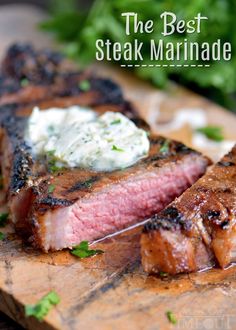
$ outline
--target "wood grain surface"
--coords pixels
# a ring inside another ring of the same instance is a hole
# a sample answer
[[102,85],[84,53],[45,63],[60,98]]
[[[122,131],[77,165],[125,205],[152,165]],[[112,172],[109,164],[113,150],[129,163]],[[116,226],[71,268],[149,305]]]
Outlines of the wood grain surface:
[[[236,268],[232,267],[224,271],[215,269],[206,272],[161,279],[144,273],[140,263],[139,241],[141,226],[100,242],[96,247],[105,250],[104,254],[80,261],[66,251],[44,254],[24,245],[9,226],[3,230],[7,233],[7,239],[0,243],[0,309],[24,327],[30,329],[69,329],[118,330],[122,329],[137,330],[141,329],[154,330],[173,329],[166,316],[166,311],[171,310],[178,320],[176,329],[236,329]],[[160,91],[133,77],[130,73],[106,65],[100,66],[94,65],[94,70],[117,81],[123,86],[126,96],[135,103],[140,112],[150,123],[154,131],[160,117],[155,117],[157,113],[170,117],[181,108],[202,108],[206,113],[209,123],[223,125],[225,134],[228,139],[236,140],[236,119],[234,115],[204,99],[173,84],[165,91]],[[50,39],[38,32],[34,26],[42,18],[42,14],[33,8],[27,7],[22,10],[14,6],[0,11],[0,48],[1,52],[13,41],[26,39],[22,32],[27,31],[27,40],[33,41],[38,47],[50,44]],[[52,309],[43,322],[24,317],[24,305],[34,303],[53,288],[59,295],[62,302]],[[191,130],[187,126],[176,132],[165,133],[191,145]],[[217,152],[212,156],[217,158]]]

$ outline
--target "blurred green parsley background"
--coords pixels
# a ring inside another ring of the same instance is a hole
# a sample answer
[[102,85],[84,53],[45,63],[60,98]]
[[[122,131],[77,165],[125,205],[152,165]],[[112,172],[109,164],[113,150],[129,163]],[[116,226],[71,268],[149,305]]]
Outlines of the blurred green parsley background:
[[[222,61],[210,63],[210,68],[178,68],[174,67],[162,68],[135,68],[134,71],[137,76],[149,80],[158,87],[165,87],[169,79],[174,80],[236,112],[236,0],[137,0],[96,0],[82,9],[78,6],[78,2],[74,0],[55,0],[51,2],[50,11],[51,16],[49,20],[42,23],[41,28],[54,33],[57,39],[65,44],[65,51],[67,55],[77,60],[81,63],[88,64],[95,60],[95,44],[97,39],[110,39],[114,42],[118,41],[122,43],[128,41],[132,42],[136,38],[145,43],[143,47],[147,51],[142,53],[144,58],[143,64],[149,63],[149,40],[163,38],[165,42],[183,42],[186,37],[191,42],[202,43],[207,40],[210,44],[219,39],[223,42],[230,42],[232,46],[232,59],[228,62]],[[160,14],[165,11],[170,11],[175,13],[178,19],[190,20],[199,13],[208,17],[207,24],[202,24],[201,33],[185,34],[175,33],[164,38],[161,34],[161,29],[155,28],[152,34],[132,34],[128,37],[125,33],[125,22],[121,12],[137,12],[140,19],[144,21],[151,19],[157,24],[160,19]]]

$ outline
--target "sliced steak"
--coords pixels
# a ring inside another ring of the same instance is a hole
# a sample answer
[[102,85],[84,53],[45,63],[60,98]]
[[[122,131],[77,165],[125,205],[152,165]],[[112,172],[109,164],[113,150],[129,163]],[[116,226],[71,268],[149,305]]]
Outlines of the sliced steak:
[[[55,173],[50,172],[50,168],[44,160],[35,160],[30,149],[25,143],[22,133],[27,119],[10,117],[3,122],[4,136],[2,141],[6,151],[3,156],[3,172],[5,177],[10,173],[11,182],[4,182],[9,188],[8,198],[13,220],[18,231],[37,246],[45,251],[71,247],[83,240],[92,241],[138,222],[162,209],[191,185],[204,173],[209,163],[208,159],[178,142],[172,141],[169,146],[169,151],[163,153],[159,151],[165,142],[164,138],[157,136],[150,136],[151,146],[149,156],[129,168],[111,172],[96,172],[77,168],[60,170]],[[97,110],[101,114],[104,110],[100,106]],[[56,188],[50,192],[50,186]],[[141,126],[144,122],[140,120]]]
[[196,271],[218,265],[223,269],[236,261],[236,145],[230,153],[223,157],[221,161],[216,164],[200,179],[169,206],[161,212],[155,216],[145,225],[141,240],[142,263],[145,271],[157,273],[161,271],[173,274]]

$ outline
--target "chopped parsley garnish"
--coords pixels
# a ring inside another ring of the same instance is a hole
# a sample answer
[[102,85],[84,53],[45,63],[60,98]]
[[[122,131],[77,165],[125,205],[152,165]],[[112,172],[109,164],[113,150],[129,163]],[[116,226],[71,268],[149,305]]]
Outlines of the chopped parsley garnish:
[[170,142],[170,140],[166,139],[161,146],[160,150],[158,151],[163,154],[164,154],[169,152]]
[[64,169],[64,167],[59,167],[54,164],[51,163],[50,162],[49,167],[50,172],[55,173],[56,172]]
[[1,214],[0,215],[0,227],[4,227],[5,226],[8,219],[9,213],[3,213]]
[[51,151],[47,151],[48,161],[48,165],[49,171],[53,173],[57,171],[63,170],[64,168],[65,167],[60,167],[56,165],[57,160],[55,156],[55,150],[49,150]]
[[0,240],[3,240],[5,238],[5,234],[1,232],[0,233]]
[[175,316],[172,311],[168,311],[167,310],[166,315],[170,323],[173,323],[171,324],[175,325],[177,324],[177,320]]
[[53,157],[55,154],[55,150],[49,150],[48,152],[47,150],[47,154],[49,157]]
[[81,184],[83,187],[87,188],[91,188],[94,181],[93,179],[90,179],[86,181]]
[[82,241],[79,245],[75,246],[70,252],[72,254],[80,258],[85,258],[93,256],[97,254],[101,254],[105,252],[101,250],[95,250],[89,249],[89,246],[88,241]]
[[195,130],[205,135],[208,139],[213,140],[219,142],[223,141],[224,139],[223,133],[222,131],[222,127],[218,126],[204,126],[206,127],[202,127]]
[[86,91],[90,90],[91,86],[89,81],[88,80],[84,80],[79,83],[79,87],[82,91]]
[[55,185],[51,184],[50,184],[48,188],[48,193],[52,193],[55,189]]
[[113,121],[109,124],[113,125],[120,124],[121,123],[121,119],[117,119]]
[[116,147],[118,146],[113,145],[112,148],[113,151],[124,152],[124,150],[123,149]]
[[24,79],[21,79],[20,83],[21,87],[25,87],[29,85],[29,80],[26,78],[22,78]]
[[160,277],[165,278],[163,277],[168,277],[169,274],[165,272],[160,271],[159,274]]
[[53,306],[53,305],[57,305],[60,301],[60,299],[58,295],[55,291],[50,291],[49,293],[39,300],[36,304],[32,305],[26,305],[25,308],[25,314],[27,317],[32,316],[39,320],[40,322],[45,317]]

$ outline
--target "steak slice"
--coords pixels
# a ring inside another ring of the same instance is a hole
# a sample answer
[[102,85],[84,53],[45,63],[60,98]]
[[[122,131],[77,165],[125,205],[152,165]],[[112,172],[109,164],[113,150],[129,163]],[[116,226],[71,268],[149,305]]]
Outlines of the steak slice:
[[200,179],[169,206],[161,212],[155,216],[145,225],[141,240],[141,245],[142,263],[145,270],[150,273],[165,272],[172,274],[202,270],[218,264],[222,269],[236,261],[236,145],[234,148],[217,163]]
[[[149,156],[128,168],[111,172],[97,172],[78,168],[68,169],[62,169],[52,173],[45,160],[35,160],[32,155],[32,151],[25,143],[23,133],[27,118],[12,116],[3,120],[3,130],[2,149],[4,150],[2,166],[4,177],[10,176],[11,180],[5,183],[8,194],[8,199],[13,221],[17,230],[38,247],[45,251],[52,250],[58,250],[78,244],[82,240],[92,241],[110,234],[143,220],[162,209],[191,185],[204,173],[210,161],[198,153],[175,141],[171,141],[169,145],[169,151],[163,153],[159,151],[165,142],[164,137],[150,136],[151,146]],[[101,106],[96,108],[97,113],[102,113],[108,109]],[[143,121],[133,117],[137,124],[143,125]],[[50,185],[54,187],[53,191],[49,190]],[[24,114],[28,112],[24,109]]]

